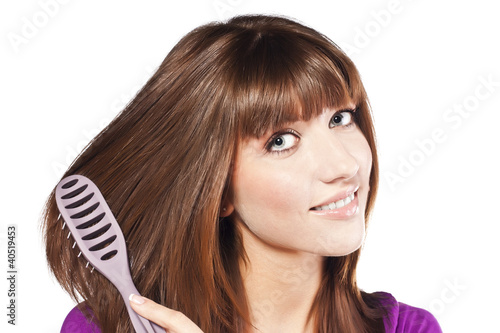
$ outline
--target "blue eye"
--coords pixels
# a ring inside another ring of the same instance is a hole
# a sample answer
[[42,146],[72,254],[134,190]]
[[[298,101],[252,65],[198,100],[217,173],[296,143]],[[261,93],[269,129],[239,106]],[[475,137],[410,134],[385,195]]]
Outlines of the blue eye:
[[266,150],[270,152],[283,152],[293,148],[296,144],[299,139],[297,135],[293,133],[289,132],[290,133],[279,133],[272,137],[268,142],[266,146]]
[[355,111],[351,110],[346,111],[344,110],[345,111],[340,111],[335,113],[331,119],[330,122],[329,127],[331,128],[341,126],[347,126],[352,124],[354,120],[353,112]]

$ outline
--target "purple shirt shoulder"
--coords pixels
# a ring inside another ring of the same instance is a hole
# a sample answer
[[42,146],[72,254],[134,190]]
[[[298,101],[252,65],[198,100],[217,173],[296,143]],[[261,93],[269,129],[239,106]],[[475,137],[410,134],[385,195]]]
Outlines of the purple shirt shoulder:
[[[443,333],[436,319],[431,313],[424,309],[413,307],[397,301],[391,294],[384,292],[377,292],[377,294],[382,294],[385,298],[382,305],[388,310],[388,314],[384,322],[387,333]],[[61,333],[102,333],[96,323],[88,320],[77,306],[70,311],[65,320],[62,326]]]
[[377,292],[377,294],[383,294],[385,298],[382,305],[388,310],[388,314],[384,321],[385,327],[387,333],[442,333],[440,326],[435,317],[427,310],[411,306],[397,301],[391,294],[384,292]]
[[101,331],[96,323],[92,321],[87,319],[80,309],[76,305],[68,314],[64,321],[61,329],[61,333],[101,333]]

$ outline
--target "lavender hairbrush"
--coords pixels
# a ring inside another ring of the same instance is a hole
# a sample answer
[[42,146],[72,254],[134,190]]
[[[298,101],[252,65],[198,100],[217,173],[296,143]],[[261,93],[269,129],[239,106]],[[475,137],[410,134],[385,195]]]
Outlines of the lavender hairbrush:
[[72,234],[75,242],[72,246],[78,245],[81,252],[78,256],[82,254],[88,262],[87,267],[91,264],[94,268],[105,276],[118,290],[123,298],[131,320],[137,333],[155,333],[166,332],[162,328],[140,316],[130,307],[128,298],[131,293],[139,295],[131,277],[125,241],[122,231],[100,191],[92,181],[82,175],[74,175],[65,178],[57,185],[55,195],[58,208],[65,222],[64,227],[69,227],[68,240]]

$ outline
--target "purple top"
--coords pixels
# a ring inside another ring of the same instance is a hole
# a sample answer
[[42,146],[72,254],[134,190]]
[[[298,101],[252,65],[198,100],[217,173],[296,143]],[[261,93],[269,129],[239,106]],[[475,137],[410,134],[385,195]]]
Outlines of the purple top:
[[[390,309],[389,313],[384,322],[387,333],[443,333],[435,317],[429,311],[419,308],[413,307],[397,301],[391,294],[383,292],[379,292],[388,297],[384,305]],[[94,322],[89,322],[78,308],[75,306],[67,316],[61,328],[61,333],[102,333]]]
[[391,294],[384,292],[376,292],[384,295],[388,298],[384,302],[384,306],[390,309],[388,315],[384,321],[385,328],[387,333],[443,333],[436,319],[431,313],[424,309],[413,307],[397,301]]
[[101,331],[96,323],[88,320],[76,305],[69,313],[66,317],[64,321],[61,329],[61,333],[101,333]]

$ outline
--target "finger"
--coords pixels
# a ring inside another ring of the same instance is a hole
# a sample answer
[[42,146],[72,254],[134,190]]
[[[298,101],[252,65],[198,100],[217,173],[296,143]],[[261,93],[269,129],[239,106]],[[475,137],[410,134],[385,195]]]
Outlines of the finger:
[[131,294],[129,298],[132,309],[143,317],[155,323],[165,329],[170,333],[203,333],[200,328],[181,312],[173,310],[158,304],[151,300],[141,296]]

